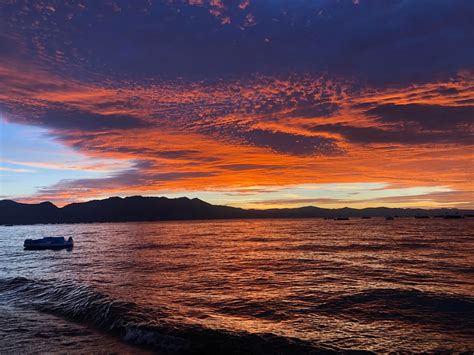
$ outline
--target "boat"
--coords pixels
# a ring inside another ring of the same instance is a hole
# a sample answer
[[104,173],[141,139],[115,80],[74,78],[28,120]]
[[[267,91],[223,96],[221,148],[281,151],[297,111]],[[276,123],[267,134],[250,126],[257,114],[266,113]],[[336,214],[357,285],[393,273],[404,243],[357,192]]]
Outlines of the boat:
[[336,218],[333,219],[339,221],[344,220],[349,220],[349,218],[347,217],[338,217]]
[[416,214],[415,219],[429,219],[430,217],[426,215],[417,215]]
[[464,219],[464,216],[460,215],[447,215],[443,217],[445,218],[443,219]]
[[384,219],[389,220],[394,220],[394,217],[390,216],[388,216]]
[[41,239],[26,239],[24,242],[24,250],[42,250],[51,249],[55,250],[62,249],[72,249],[74,244],[72,236],[67,239],[67,240],[63,237],[45,237]]

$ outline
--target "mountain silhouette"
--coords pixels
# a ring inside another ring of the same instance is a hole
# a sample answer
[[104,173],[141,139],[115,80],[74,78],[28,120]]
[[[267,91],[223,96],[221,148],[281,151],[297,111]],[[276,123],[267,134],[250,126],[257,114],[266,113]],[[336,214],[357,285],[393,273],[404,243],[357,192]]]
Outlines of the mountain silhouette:
[[388,208],[384,207],[359,209],[347,208],[331,209],[320,208],[311,206],[296,208],[268,209],[264,210],[247,209],[225,206],[213,205],[196,198],[190,199],[186,197],[172,199],[164,197],[150,197],[134,196],[125,198],[113,197],[102,200],[96,200],[80,203],[73,203],[60,208],[49,202],[44,202],[37,204],[26,204],[8,200],[0,200],[0,224],[25,224],[70,223],[114,222],[177,220],[231,219],[266,218],[320,218],[353,217],[375,217],[398,216],[402,217],[417,216],[473,215],[474,211],[470,210],[444,209],[435,209],[431,210],[417,209]]

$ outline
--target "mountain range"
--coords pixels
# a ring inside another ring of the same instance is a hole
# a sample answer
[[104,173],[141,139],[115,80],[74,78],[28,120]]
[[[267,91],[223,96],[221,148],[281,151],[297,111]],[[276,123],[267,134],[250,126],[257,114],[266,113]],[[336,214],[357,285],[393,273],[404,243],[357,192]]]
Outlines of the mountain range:
[[58,223],[124,222],[141,221],[178,220],[231,219],[266,218],[318,218],[359,217],[378,217],[395,216],[406,217],[423,216],[474,215],[474,210],[442,209],[419,209],[389,208],[383,207],[359,209],[350,208],[328,209],[311,206],[296,208],[268,209],[264,210],[248,209],[217,205],[213,205],[196,198],[191,199],[186,197],[177,198],[132,196],[123,198],[116,197],[79,203],[72,203],[60,208],[49,202],[34,204],[19,203],[11,200],[0,200],[0,224],[35,224]]

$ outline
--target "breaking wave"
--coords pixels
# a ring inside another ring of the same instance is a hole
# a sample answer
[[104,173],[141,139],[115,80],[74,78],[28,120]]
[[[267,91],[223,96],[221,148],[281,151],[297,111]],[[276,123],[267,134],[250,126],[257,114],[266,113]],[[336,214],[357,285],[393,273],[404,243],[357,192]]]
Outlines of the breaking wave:
[[152,349],[183,353],[199,354],[220,353],[234,354],[241,353],[255,354],[280,353],[303,354],[325,352],[333,352],[340,350],[306,341],[272,334],[252,334],[244,332],[234,332],[205,328],[198,325],[186,324],[174,324],[165,320],[169,315],[168,310],[149,309],[130,302],[125,302],[114,299],[89,286],[68,280],[35,280],[22,277],[0,279],[0,299],[7,302],[13,302],[16,306],[33,308],[37,311],[54,314],[71,320],[89,325],[118,337],[127,343]]

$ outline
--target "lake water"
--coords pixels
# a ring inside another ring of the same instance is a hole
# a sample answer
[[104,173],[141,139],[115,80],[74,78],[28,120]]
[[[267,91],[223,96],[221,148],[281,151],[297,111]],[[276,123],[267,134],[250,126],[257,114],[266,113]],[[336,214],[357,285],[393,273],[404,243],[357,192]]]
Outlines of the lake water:
[[[307,353],[325,350],[410,351],[474,351],[474,219],[455,220],[402,218],[394,221],[373,218],[344,221],[311,219],[299,220],[253,220],[24,226],[0,227],[0,352],[96,352],[221,353]],[[23,251],[23,239],[55,235],[74,236],[75,244],[73,251]]]

